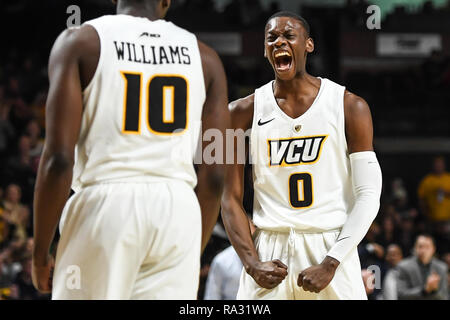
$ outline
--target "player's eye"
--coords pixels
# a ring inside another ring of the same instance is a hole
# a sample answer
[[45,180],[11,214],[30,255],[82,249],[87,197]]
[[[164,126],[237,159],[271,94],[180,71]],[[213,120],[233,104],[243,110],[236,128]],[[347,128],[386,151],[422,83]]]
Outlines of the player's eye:
[[275,41],[277,37],[273,35],[269,35],[267,38],[267,40],[271,42]]

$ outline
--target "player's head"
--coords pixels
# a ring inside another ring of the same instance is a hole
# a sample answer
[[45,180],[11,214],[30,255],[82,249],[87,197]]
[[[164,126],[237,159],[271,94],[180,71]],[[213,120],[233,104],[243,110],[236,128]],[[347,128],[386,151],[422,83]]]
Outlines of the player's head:
[[161,19],[165,17],[170,6],[172,0],[111,0],[115,5],[116,3],[118,8],[131,7],[141,10],[152,15],[157,19]]
[[314,43],[310,35],[310,28],[308,22],[302,17],[294,13],[283,11],[271,16],[266,23],[265,32],[265,46],[264,55],[273,67],[276,77],[282,80],[290,80],[300,73],[305,71],[306,58],[307,54],[313,52],[314,48]]

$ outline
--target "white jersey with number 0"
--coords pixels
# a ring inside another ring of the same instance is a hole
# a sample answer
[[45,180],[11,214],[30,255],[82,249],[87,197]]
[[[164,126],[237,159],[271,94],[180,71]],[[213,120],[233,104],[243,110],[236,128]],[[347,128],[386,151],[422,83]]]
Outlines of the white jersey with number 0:
[[107,181],[128,181],[137,182],[164,179],[177,179],[185,181],[193,187],[197,184],[193,161],[197,145],[199,125],[205,96],[205,88],[200,53],[195,35],[164,20],[151,21],[145,18],[121,15],[102,17],[86,22],[97,30],[100,40],[100,57],[95,75],[83,93],[83,102],[84,106],[81,131],[76,149],[76,162],[74,170],[73,189],[77,191],[84,186]]
[[273,81],[254,91],[254,115],[251,136],[251,160],[253,164],[254,184],[254,222],[259,228],[277,231],[282,231],[292,229],[304,232],[322,232],[341,228],[346,220],[349,211],[353,205],[354,200],[345,132],[344,111],[343,105],[345,88],[327,79],[322,78],[318,94],[310,108],[302,115],[295,119],[291,118],[280,109],[273,94]]

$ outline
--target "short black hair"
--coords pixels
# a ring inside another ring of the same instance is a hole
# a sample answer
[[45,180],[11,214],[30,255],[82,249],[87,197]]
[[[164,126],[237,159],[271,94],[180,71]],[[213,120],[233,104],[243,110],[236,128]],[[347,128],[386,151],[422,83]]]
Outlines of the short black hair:
[[266,22],[266,27],[270,20],[274,19],[272,18],[281,17],[288,17],[293,18],[299,21],[303,26],[306,32],[308,37],[310,36],[310,26],[308,22],[301,16],[295,13],[288,11],[280,11],[270,16]]
[[427,232],[422,232],[424,233],[419,233],[416,237],[415,243],[417,243],[418,238],[421,237],[427,238],[431,240],[433,244],[433,246],[437,247],[436,246],[435,240],[433,236],[433,235]]

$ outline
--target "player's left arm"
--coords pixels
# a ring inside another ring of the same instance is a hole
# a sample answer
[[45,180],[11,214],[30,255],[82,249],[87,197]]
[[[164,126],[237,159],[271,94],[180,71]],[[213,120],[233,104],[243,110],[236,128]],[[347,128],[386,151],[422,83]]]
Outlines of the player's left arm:
[[320,265],[311,267],[299,274],[298,284],[308,291],[319,292],[331,281],[339,264],[360,242],[364,237],[377,214],[379,209],[382,183],[382,176],[380,167],[373,148],[373,128],[372,119],[369,107],[364,99],[346,91],[344,97],[345,128],[351,169],[351,175],[355,199],[355,203],[340,233],[336,242],[329,251],[327,255]]
[[[206,92],[206,97],[203,108],[202,115],[202,136],[209,130],[220,131],[220,138],[225,138],[226,130],[231,127],[230,113],[228,109],[228,92],[226,76],[221,59],[216,52],[205,44],[199,41],[199,49],[201,54]],[[201,247],[202,253],[205,248],[210,238],[218,217],[220,209],[220,201],[223,189],[225,173],[225,163],[207,163],[204,158],[202,162],[198,166],[197,174],[198,182],[195,191],[200,205],[202,217],[202,234]],[[202,139],[202,143],[201,147],[202,153],[208,145],[208,141]],[[216,154],[225,155],[224,144],[221,149],[215,150]]]
[[39,166],[34,196],[34,239],[33,262],[33,284],[39,291],[47,293],[51,291],[51,271],[53,267],[53,258],[49,256],[49,249],[54,237],[55,231],[70,190],[74,160],[74,150],[80,130],[82,113],[82,90],[80,80],[79,66],[80,48],[81,47],[79,30],[65,30],[55,42],[50,55],[48,71],[50,84],[46,108],[46,138],[42,156]]

